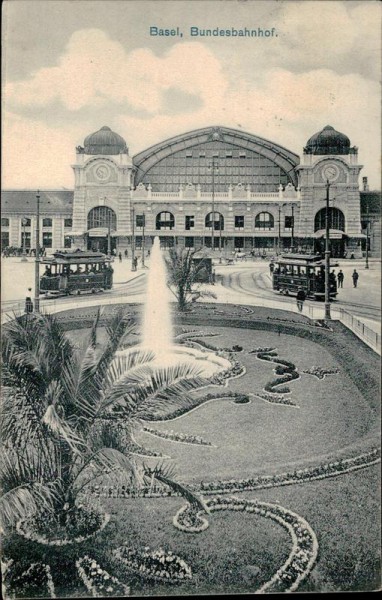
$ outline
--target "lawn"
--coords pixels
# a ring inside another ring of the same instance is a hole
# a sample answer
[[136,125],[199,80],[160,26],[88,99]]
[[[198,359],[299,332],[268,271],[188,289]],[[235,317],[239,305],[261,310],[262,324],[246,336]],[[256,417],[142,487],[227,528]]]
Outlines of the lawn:
[[[200,305],[192,315],[178,317],[176,331],[197,330],[199,339],[216,348],[243,347],[232,355],[247,370],[243,376],[230,380],[227,386],[210,386],[193,394],[201,406],[173,419],[171,413],[158,413],[158,419],[145,423],[156,430],[201,438],[211,446],[175,442],[141,431],[136,434],[136,441],[146,448],[162,453],[164,464],[174,464],[179,480],[198,488],[201,482],[244,478],[260,474],[269,475],[363,453],[379,441],[378,357],[335,324],[331,332],[313,327],[303,316],[263,309],[246,311],[241,307],[211,307]],[[42,559],[51,564],[58,598],[86,595],[74,567],[75,558],[88,554],[113,575],[130,583],[133,595],[143,596],[253,593],[274,575],[287,558],[292,548],[291,538],[285,528],[265,517],[241,512],[215,512],[208,515],[209,528],[198,534],[184,533],[173,527],[172,518],[185,501],[178,497],[159,498],[100,498],[101,505],[111,514],[111,521],[103,532],[76,548],[47,549],[13,535],[5,541],[5,551],[11,544],[25,564]],[[317,560],[312,572],[301,584],[298,591],[313,592],[374,590],[380,587],[379,464],[331,478],[241,493],[236,496],[280,505],[306,519],[317,536],[319,548]],[[153,582],[127,572],[113,556],[112,550],[121,545],[142,549],[147,546],[154,550],[161,547],[178,555],[192,567],[193,577],[190,582],[171,586]],[[269,382],[277,378],[274,371],[277,363],[262,360],[249,351],[260,347],[273,347],[278,354],[273,358],[292,362],[300,377],[287,384],[295,407],[268,402],[258,396]],[[81,344],[91,314],[66,314],[67,334],[75,343]],[[314,366],[339,371],[322,379],[303,372]],[[226,391],[249,395],[250,403],[236,404]],[[220,394],[222,398],[201,403],[207,393]],[[106,335],[101,325],[98,340],[101,345]],[[97,499],[89,493],[86,500],[96,504]],[[155,463],[157,459],[144,458],[146,464]],[[131,335],[128,341],[138,341],[137,335]]]

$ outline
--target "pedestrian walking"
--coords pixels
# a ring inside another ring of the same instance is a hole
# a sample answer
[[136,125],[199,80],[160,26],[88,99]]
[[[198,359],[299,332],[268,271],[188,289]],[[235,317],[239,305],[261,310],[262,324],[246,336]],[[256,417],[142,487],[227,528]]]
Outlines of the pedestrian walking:
[[339,288],[343,288],[344,275],[342,270],[340,269],[338,274],[337,276],[338,286]]
[[118,255],[119,259],[119,262],[122,262],[122,254],[120,251]]
[[138,258],[136,257],[134,257],[134,268],[136,271],[138,263]]
[[272,261],[269,265],[270,274],[272,274],[274,271],[274,264]]
[[32,289],[30,288],[28,288],[25,301],[25,313],[32,313],[33,311],[33,305],[31,297],[32,295]]
[[355,268],[352,275],[353,283],[353,287],[356,288],[358,288],[357,287],[359,276],[359,275]]
[[128,249],[125,249],[124,254],[124,255],[127,260],[128,256]]
[[298,290],[296,300],[297,298],[297,306],[299,311],[302,312],[303,308],[303,305],[306,298],[306,294],[302,287],[299,287]]

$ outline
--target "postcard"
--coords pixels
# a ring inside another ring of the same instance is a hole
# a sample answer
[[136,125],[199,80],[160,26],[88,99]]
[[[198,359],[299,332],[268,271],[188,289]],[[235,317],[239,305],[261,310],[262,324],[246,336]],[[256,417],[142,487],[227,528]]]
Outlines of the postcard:
[[4,598],[57,598],[378,591],[381,586],[380,530],[381,182],[381,4],[375,1],[223,0],[6,0],[3,4],[3,72],[1,234],[2,407],[1,412],[1,566]]

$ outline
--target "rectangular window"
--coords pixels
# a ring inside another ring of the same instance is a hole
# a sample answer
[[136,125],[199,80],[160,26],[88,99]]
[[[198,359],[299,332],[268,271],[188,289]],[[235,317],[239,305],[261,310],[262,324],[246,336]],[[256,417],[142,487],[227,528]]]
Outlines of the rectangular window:
[[1,226],[4,227],[9,227],[10,222],[9,219],[10,218],[1,218]]
[[244,216],[235,216],[235,227],[236,231],[237,229],[241,230],[244,229]]
[[65,218],[64,221],[64,227],[67,228],[71,228],[72,226],[72,218]]
[[9,232],[6,232],[2,231],[1,234],[1,247],[4,248],[9,246]]
[[285,216],[285,229],[292,229],[293,225],[293,223],[294,217],[290,216]]
[[145,215],[143,214],[141,215],[136,215],[136,227],[141,228],[145,227]]
[[[26,249],[30,249],[31,247],[31,233],[29,232],[25,232],[25,247]],[[24,232],[22,232],[21,235],[21,246],[24,247]]]
[[191,230],[193,227],[194,229],[194,216],[188,215],[186,215],[185,218],[185,230]]
[[50,232],[43,232],[42,241],[42,246],[45,248],[52,248],[52,233]]
[[42,224],[43,227],[52,227],[52,219],[50,218],[44,218]]
[[26,227],[30,227],[31,225],[31,219],[26,217],[25,217],[21,219],[21,225]]
[[70,236],[64,236],[64,248],[71,248],[71,246],[72,240]]
[[135,245],[136,249],[142,249],[142,242],[143,236],[136,236],[135,239]]
[[185,240],[185,247],[188,248],[194,248],[194,237],[186,237]]

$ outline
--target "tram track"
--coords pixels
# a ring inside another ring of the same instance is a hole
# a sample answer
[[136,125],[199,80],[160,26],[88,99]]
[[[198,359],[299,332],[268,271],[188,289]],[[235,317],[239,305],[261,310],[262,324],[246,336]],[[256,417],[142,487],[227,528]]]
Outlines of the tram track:
[[[290,303],[291,297],[287,298],[279,294],[271,289],[271,281],[267,272],[262,270],[260,271],[255,270],[250,272],[246,271],[237,271],[223,276],[222,281],[223,286],[234,291],[264,300],[276,300],[281,303]],[[381,308],[363,303],[345,301],[336,299],[332,304],[333,308],[343,309],[351,313],[357,317],[362,317],[376,321],[381,321]]]

